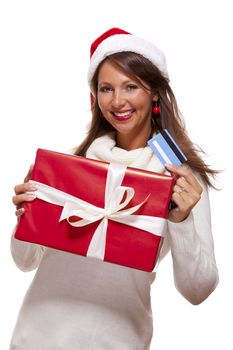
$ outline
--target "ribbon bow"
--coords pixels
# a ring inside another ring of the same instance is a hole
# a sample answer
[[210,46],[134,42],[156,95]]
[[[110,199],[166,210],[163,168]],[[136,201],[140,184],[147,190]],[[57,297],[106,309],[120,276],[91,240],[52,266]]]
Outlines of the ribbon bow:
[[[128,205],[135,193],[134,188],[121,186],[127,166],[113,163],[110,163],[108,169],[105,192],[105,207],[103,208],[98,207],[71,195],[39,182],[31,180],[29,181],[37,184],[38,190],[35,192],[37,197],[50,203],[63,206],[63,209],[59,221],[66,219],[70,225],[77,227],[84,226],[97,221],[101,220],[97,228],[94,233],[87,252],[87,256],[89,256],[104,260],[108,220],[112,220],[121,223],[138,228],[143,230],[160,236],[164,235],[166,227],[166,220],[163,218],[140,215],[130,215],[137,211],[148,199],[150,194],[146,197],[144,201],[133,207],[123,210]],[[74,222],[70,220],[70,216],[77,216],[82,219]],[[121,202],[125,194],[127,194],[123,202]]]

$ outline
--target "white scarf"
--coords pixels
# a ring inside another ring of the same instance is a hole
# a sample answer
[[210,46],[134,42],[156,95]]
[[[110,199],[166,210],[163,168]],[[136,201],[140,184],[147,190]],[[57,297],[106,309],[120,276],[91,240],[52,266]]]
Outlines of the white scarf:
[[86,157],[107,162],[111,162],[123,164],[133,167],[147,170],[160,173],[164,173],[165,169],[158,159],[149,146],[144,147],[129,151],[123,149],[116,146],[115,133],[109,133],[96,139],[93,142],[90,146],[87,151]]

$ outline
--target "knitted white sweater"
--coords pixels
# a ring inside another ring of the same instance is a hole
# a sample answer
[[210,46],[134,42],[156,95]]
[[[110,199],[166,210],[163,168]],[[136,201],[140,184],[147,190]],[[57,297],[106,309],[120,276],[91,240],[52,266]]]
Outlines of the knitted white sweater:
[[[152,319],[150,295],[150,287],[155,277],[155,273],[149,273],[95,260],[88,258],[19,241],[12,237],[12,255],[18,267],[24,271],[28,271],[37,268],[36,274],[26,295],[18,317],[15,329],[13,333],[10,350],[120,350],[145,350],[149,349],[152,336]],[[168,223],[168,233],[163,245],[161,259],[171,249],[173,260],[175,286],[189,301],[195,304],[204,300],[214,289],[218,281],[218,274],[215,261],[210,219],[210,213],[208,195],[205,186],[201,199],[186,220],[181,223]],[[113,135],[109,134],[94,141],[87,153],[87,157],[107,161],[113,161],[157,172],[164,172],[163,168],[149,147],[142,148],[128,152],[115,146]]]

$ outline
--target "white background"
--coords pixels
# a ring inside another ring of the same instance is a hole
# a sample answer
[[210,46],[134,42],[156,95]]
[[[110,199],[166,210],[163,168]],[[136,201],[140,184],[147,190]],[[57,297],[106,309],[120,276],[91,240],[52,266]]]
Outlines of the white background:
[[16,268],[11,257],[9,247],[11,231],[15,223],[14,208],[11,202],[14,185],[21,182],[34,158],[37,147],[64,152],[70,148],[79,144],[85,135],[86,126],[90,119],[89,104],[89,92],[86,80],[89,57],[89,45],[100,34],[111,27],[117,26],[152,41],[166,53],[171,82],[181,110],[185,118],[190,137],[206,151],[209,163],[215,168],[224,169],[217,184],[221,191],[211,191],[212,221],[216,255],[220,276],[220,282],[215,292],[201,305],[193,306],[178,294],[173,284],[171,260],[168,256],[160,266],[156,281],[152,288],[152,297],[154,320],[154,336],[151,348],[156,350],[229,349],[233,349],[232,330],[233,293],[232,276],[232,228],[230,222],[232,190],[230,184],[230,175],[232,171],[232,140],[230,123],[232,118],[232,82],[233,74],[232,33],[233,29],[230,1],[199,0],[193,1],[178,0],[148,1],[83,1],[36,1],[0,1],[0,111],[1,115],[0,140],[1,163],[0,182],[0,294],[0,350],[7,349],[21,302],[34,273],[23,273]]

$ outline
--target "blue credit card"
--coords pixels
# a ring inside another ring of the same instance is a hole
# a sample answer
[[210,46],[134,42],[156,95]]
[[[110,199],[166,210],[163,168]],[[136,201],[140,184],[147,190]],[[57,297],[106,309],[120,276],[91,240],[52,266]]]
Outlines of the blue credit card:
[[187,159],[186,157],[172,137],[169,132],[165,129],[148,141],[148,145],[151,147],[153,151],[164,166],[166,165],[164,164],[170,164],[178,166],[182,165]]

